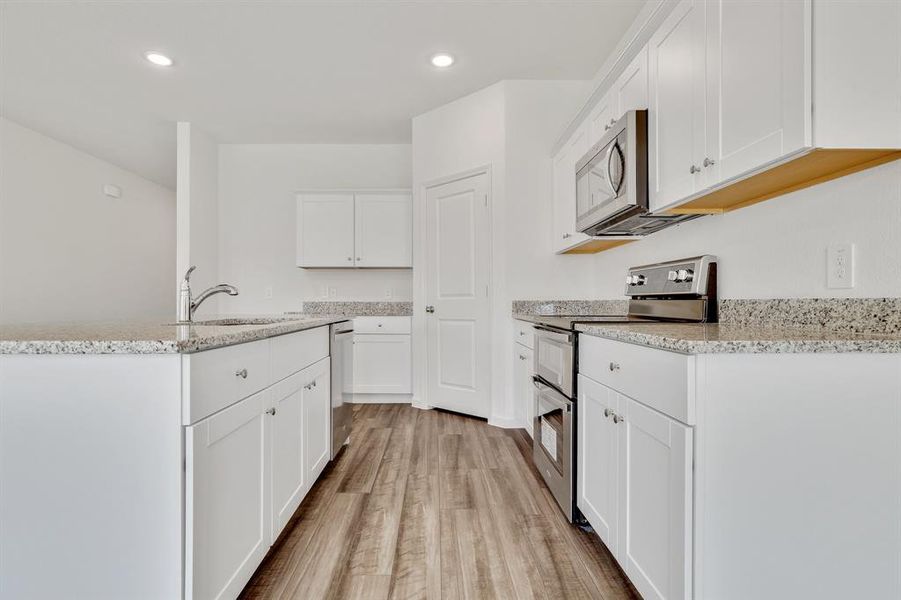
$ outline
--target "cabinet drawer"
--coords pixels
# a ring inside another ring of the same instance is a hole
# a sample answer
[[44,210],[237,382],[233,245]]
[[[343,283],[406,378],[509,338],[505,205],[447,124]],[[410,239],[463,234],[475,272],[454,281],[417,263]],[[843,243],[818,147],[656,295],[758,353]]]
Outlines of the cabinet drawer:
[[534,329],[532,323],[513,319],[514,331],[513,336],[514,342],[526,346],[527,348],[534,349]]
[[268,386],[270,381],[270,340],[267,339],[183,356],[184,406],[184,424],[194,423]]
[[411,334],[411,317],[404,316],[398,317],[358,317],[354,319],[354,332],[357,334]]
[[329,355],[329,326],[324,326],[313,329],[271,338],[271,382],[277,382],[299,371]]
[[680,421],[690,424],[694,423],[694,410],[689,394],[689,372],[695,360],[690,356],[587,335],[579,335],[579,373]]

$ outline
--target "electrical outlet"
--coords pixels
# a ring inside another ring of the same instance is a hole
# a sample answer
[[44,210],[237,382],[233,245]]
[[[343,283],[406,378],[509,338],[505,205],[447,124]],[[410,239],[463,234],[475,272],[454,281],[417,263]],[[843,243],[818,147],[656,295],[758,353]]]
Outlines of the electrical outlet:
[[273,297],[273,290],[272,286],[266,286],[264,290],[264,299],[272,299]]
[[831,289],[845,289],[854,287],[854,244],[850,243],[837,243],[828,245],[827,252],[827,287]]
[[329,287],[328,290],[328,297],[334,300],[337,296],[337,288],[335,287]]
[[385,292],[385,298],[387,299],[391,299],[393,295],[392,291],[389,287]]

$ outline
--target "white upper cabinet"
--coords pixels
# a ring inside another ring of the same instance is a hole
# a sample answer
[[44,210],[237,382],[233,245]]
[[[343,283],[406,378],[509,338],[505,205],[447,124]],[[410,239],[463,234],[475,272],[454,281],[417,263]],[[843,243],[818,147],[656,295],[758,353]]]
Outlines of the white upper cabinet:
[[613,98],[612,103],[614,107],[614,118],[619,120],[628,110],[642,110],[648,108],[648,51],[646,45],[638,54],[615,82],[609,95]]
[[410,194],[373,194],[357,194],[355,200],[355,261],[357,267],[412,267],[412,203]]
[[652,211],[658,210],[694,193],[701,185],[701,162],[704,156],[706,107],[705,102],[704,42],[705,8],[703,0],[682,0],[652,37],[648,45],[649,85],[648,162],[649,204]]
[[601,100],[595,107],[589,117],[589,139],[586,145],[586,150],[598,142],[599,142],[605,133],[616,121],[617,117],[616,94],[611,90]]
[[297,229],[298,233],[297,256],[297,265],[304,267],[354,267],[354,194],[302,194],[297,196]]
[[386,268],[408,268],[412,266],[412,198],[410,192],[335,192],[331,193],[303,193],[297,195],[297,266],[311,268],[377,267]]
[[792,153],[810,145],[809,75],[805,66],[809,51],[804,51],[810,36],[810,3],[797,0],[769,0],[754,2],[739,2],[724,0],[706,0],[706,86],[708,113],[706,149],[701,165],[706,186],[714,185]]
[[586,122],[575,132],[554,159],[553,247],[556,253],[562,252],[590,239],[587,235],[576,232],[576,206],[575,165],[589,148],[589,122]]

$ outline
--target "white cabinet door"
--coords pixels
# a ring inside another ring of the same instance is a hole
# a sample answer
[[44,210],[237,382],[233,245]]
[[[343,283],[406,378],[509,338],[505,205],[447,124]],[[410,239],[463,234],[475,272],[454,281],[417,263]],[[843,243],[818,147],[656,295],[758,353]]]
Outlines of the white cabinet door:
[[618,561],[645,600],[679,600],[691,597],[692,581],[693,442],[692,429],[627,397],[618,395],[619,412],[624,420],[618,423],[620,444],[621,467],[619,488]]
[[354,263],[354,195],[349,193],[323,193],[321,194],[298,194],[297,199],[297,265],[303,267],[352,267]]
[[330,459],[331,444],[330,446],[331,430],[330,359],[326,358],[298,373],[305,381],[302,396],[303,449],[305,478],[309,486],[314,483]]
[[613,99],[611,103],[613,107],[613,118],[619,120],[628,110],[642,110],[648,108],[648,53],[646,45],[633,60],[613,85],[610,95]]
[[354,393],[363,394],[409,394],[412,390],[411,368],[412,370],[411,339],[410,335],[384,335],[364,334],[354,336]]
[[195,424],[186,428],[186,520],[185,527],[186,549],[186,596],[193,600],[237,597],[269,548],[270,528],[267,446],[267,404],[268,390],[264,390]]
[[653,35],[648,45],[649,77],[649,122],[648,126],[649,204],[652,211],[659,210],[692,194],[701,184],[701,164],[704,154],[706,109],[705,104],[705,8],[703,0],[682,0]]
[[355,267],[412,267],[412,198],[409,193],[397,194],[386,194],[367,193],[355,195],[356,208],[355,219]]
[[310,485],[309,481],[305,479],[303,423],[303,387],[310,383],[306,378],[306,374],[301,371],[275,384],[271,390],[272,402],[270,424],[270,444],[272,527],[270,543],[274,542],[303,499]]
[[515,343],[513,355],[514,365],[514,407],[516,419],[522,423],[529,435],[533,436],[534,406],[534,388],[532,383],[533,371],[533,350],[521,344]]
[[[615,90],[610,90],[598,103],[589,115],[589,137],[585,147],[585,151],[598,142],[617,119],[616,98]],[[578,161],[578,157],[574,160]]]
[[576,233],[576,198],[575,165],[588,149],[589,124],[587,120],[574,134],[554,159],[553,235],[552,240],[555,252],[562,252],[591,238],[581,233]]
[[702,162],[705,172],[705,185],[713,185],[759,167],[809,145],[810,127],[810,90],[811,76],[808,62],[811,19],[809,0],[764,0],[752,2],[737,2],[725,0],[707,0],[707,73],[706,77],[708,116],[706,161]]
[[617,552],[618,516],[617,511],[620,461],[618,436],[620,427],[613,419],[619,409],[617,405],[618,395],[612,390],[590,379],[580,375],[578,379],[579,396],[578,411],[577,506],[612,553]]

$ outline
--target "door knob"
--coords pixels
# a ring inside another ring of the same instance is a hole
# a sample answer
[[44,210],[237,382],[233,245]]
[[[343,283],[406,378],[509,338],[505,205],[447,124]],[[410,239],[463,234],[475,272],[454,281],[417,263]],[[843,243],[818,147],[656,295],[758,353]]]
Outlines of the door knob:
[[425,307],[426,312],[429,313],[434,313],[435,311],[435,310],[434,306],[430,305],[429,305]]

